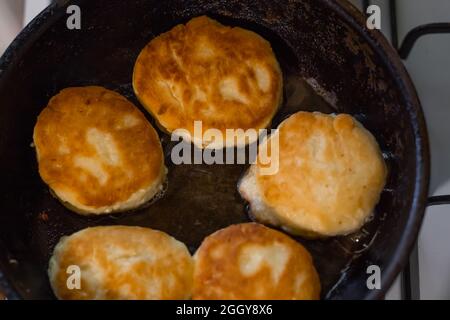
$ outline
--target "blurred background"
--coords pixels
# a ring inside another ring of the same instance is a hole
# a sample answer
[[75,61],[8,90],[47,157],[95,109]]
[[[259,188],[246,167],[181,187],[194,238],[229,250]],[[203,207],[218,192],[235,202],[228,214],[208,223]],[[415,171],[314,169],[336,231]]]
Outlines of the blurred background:
[[[425,112],[430,138],[432,157],[432,175],[430,195],[450,194],[450,127],[447,123],[450,119],[450,34],[426,35],[419,39],[406,60],[405,64],[415,84]],[[400,299],[405,297],[404,287],[409,287],[412,298],[429,299],[450,299],[450,210],[448,206],[436,206],[428,209],[418,242],[418,247],[411,257],[410,279],[399,277],[386,298],[391,299]],[[382,18],[382,31],[389,40],[393,40],[394,46],[401,43],[407,33],[416,26],[434,22],[450,22],[450,0],[374,0],[370,1],[350,0],[354,5],[364,11],[367,5],[375,4],[380,6]],[[0,55],[24,26],[49,4],[50,0],[0,0]],[[390,17],[394,17],[395,24],[392,25]]]
[[9,44],[15,37],[22,28],[51,2],[50,0],[0,0],[0,54],[2,54]]

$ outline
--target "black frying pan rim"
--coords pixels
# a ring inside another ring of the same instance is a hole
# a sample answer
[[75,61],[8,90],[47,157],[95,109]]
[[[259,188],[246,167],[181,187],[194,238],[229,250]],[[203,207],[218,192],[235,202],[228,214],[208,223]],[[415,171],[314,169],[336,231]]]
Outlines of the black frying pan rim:
[[[363,298],[368,299],[381,299],[392,284],[396,277],[404,268],[417,238],[423,218],[427,201],[430,175],[430,154],[427,129],[423,112],[415,87],[398,54],[378,30],[368,30],[365,26],[365,20],[363,16],[354,6],[345,0],[321,0],[342,19],[348,23],[370,46],[381,58],[393,78],[395,83],[401,90],[405,105],[411,119],[415,137],[416,151],[415,155],[417,164],[416,168],[413,200],[409,212],[409,216],[400,241],[397,245],[392,259],[383,273],[381,284],[381,290],[372,290]],[[9,65],[15,63],[35,41],[42,34],[65,12],[59,9],[67,4],[70,0],[61,0],[51,4],[26,26],[11,44],[0,59],[0,87],[5,80],[9,71]],[[0,285],[8,299],[21,299],[19,292],[13,283],[0,269]],[[0,242],[0,249],[4,246]]]
[[420,229],[424,215],[427,202],[430,177],[430,155],[428,133],[424,115],[418,95],[413,83],[398,53],[389,43],[379,30],[368,30],[365,26],[366,22],[364,17],[360,13],[353,5],[344,0],[324,0],[342,18],[358,31],[376,53],[380,56],[393,77],[395,83],[402,92],[402,98],[411,119],[415,137],[416,151],[416,157],[415,188],[408,219],[401,238],[394,253],[391,261],[383,272],[383,276],[381,280],[381,290],[371,290],[365,299],[382,299],[389,288],[390,288],[396,277],[405,267],[409,259],[410,254],[416,242]]

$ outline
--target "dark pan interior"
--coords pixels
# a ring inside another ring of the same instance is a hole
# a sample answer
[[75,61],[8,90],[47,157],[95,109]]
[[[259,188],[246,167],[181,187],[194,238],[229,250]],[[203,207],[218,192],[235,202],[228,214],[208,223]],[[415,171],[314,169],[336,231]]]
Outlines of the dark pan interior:
[[[70,1],[80,5],[82,13],[82,30],[67,30],[64,0],[33,23],[3,58],[0,82],[0,168],[2,180],[0,187],[0,270],[22,298],[53,298],[46,274],[48,260],[58,239],[88,226],[120,224],[145,226],[165,231],[186,244],[193,253],[204,237],[223,227],[248,220],[246,205],[236,192],[236,185],[247,165],[174,165],[170,163],[170,150],[173,145],[168,136],[161,133],[169,174],[168,187],[163,196],[146,208],[135,212],[97,218],[82,217],[72,213],[53,198],[39,176],[34,151],[30,146],[35,119],[51,97],[66,86],[101,85],[124,94],[140,108],[130,85],[134,60],[147,42],[157,35],[198,15],[206,14],[226,24],[241,26],[255,31],[270,41],[281,65],[285,80],[284,104],[274,120],[273,128],[288,115],[299,110],[315,110],[325,112],[345,112],[354,115],[375,135],[383,150],[390,172],[388,181],[373,219],[358,233],[344,237],[312,241],[297,239],[311,251],[321,277],[324,298],[339,299],[380,297],[399,271],[417,234],[423,211],[423,203],[427,190],[427,157],[426,132],[418,102],[404,70],[387,60],[398,59],[390,52],[386,53],[379,34],[373,37],[358,30],[346,11],[333,1],[286,1],[276,3],[270,0],[252,1],[248,0],[146,1],[99,0],[95,1]],[[373,263],[382,268],[382,289],[374,292],[366,288],[366,267]]]

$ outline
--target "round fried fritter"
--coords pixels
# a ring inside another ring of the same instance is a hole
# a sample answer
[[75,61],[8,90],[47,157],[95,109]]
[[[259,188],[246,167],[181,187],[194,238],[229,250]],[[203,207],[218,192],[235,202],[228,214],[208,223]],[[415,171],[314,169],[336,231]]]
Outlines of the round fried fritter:
[[320,293],[320,282],[311,257],[307,250],[300,244],[284,234],[256,223],[245,223],[228,227],[216,232],[205,239],[194,256],[195,263],[193,299],[242,299],[246,300],[287,299],[306,300],[319,299]]
[[243,133],[238,133],[237,139],[229,135],[221,141],[209,139],[205,141],[194,133],[194,121],[201,121],[203,131],[210,129],[218,129],[225,137],[226,129],[263,129],[269,125],[282,100],[282,74],[278,63],[269,43],[256,33],[237,27],[225,26],[207,17],[203,16],[192,19],[185,25],[181,24],[153,39],[141,52],[136,62],[133,77],[133,85],[136,95],[149,112],[154,116],[161,127],[170,133],[178,129],[185,129],[180,135],[202,148],[214,148],[229,147],[253,142],[256,138],[245,139]]
[[60,200],[74,211],[83,214],[103,214],[128,210],[138,207],[148,201],[161,189],[166,173],[162,149],[157,133],[144,116],[132,103],[119,94],[101,87],[78,87],[65,89],[51,99],[48,105],[39,115],[34,131],[34,142],[36,149],[40,175]]
[[[309,237],[344,235],[358,230],[371,215],[385,184],[387,171],[381,151],[374,137],[358,122],[349,115],[341,114],[336,116],[317,113],[298,112],[279,124],[277,133],[264,141],[259,147],[258,160],[249,170],[239,183],[239,192],[250,204],[252,216],[258,221],[281,227],[289,232]],[[262,174],[262,170],[266,165],[259,158],[263,154],[269,154],[272,149],[271,143],[279,139],[279,154],[277,158],[279,163],[277,172],[273,174]]]
[[[50,261],[48,273],[51,285],[55,294],[59,299],[72,300],[85,300],[98,299],[105,300],[128,299],[137,300],[146,299],[187,299],[191,297],[193,280],[193,260],[185,245],[177,240],[162,232],[146,228],[123,226],[109,226],[88,228],[61,239],[55,249]],[[75,276],[81,277],[78,284]]]

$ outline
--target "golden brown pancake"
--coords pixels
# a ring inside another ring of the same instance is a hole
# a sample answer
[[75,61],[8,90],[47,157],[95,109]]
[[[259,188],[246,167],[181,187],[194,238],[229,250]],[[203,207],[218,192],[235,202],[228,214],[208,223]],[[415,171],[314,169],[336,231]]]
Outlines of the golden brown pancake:
[[196,253],[194,257],[195,262],[193,299],[247,299],[251,300],[282,299],[308,300],[319,299],[320,291],[320,282],[311,257],[305,248],[285,234],[255,223],[246,223],[231,226],[216,232],[205,239]]
[[[279,226],[289,232],[309,237],[344,235],[358,230],[371,215],[386,181],[387,169],[379,147],[374,137],[358,122],[349,115],[341,114],[336,116],[317,113],[298,112],[281,123],[276,134],[267,139],[260,145],[257,161],[239,183],[239,192],[250,204],[252,214],[257,221]],[[262,154],[266,154],[270,144],[279,139],[279,170],[273,175],[261,175],[264,166],[259,158]]]
[[[187,299],[191,297],[193,278],[193,263],[192,258],[184,244],[162,232],[146,228],[122,226],[87,228],[68,237],[63,237],[55,248],[53,255],[50,261],[48,273],[51,285],[55,294],[59,299],[70,300],[86,300],[99,299],[103,300],[128,299],[138,300],[145,299]],[[78,267],[80,279],[78,289],[75,278],[77,274],[72,270],[73,266]]]
[[141,52],[136,62],[133,77],[133,85],[136,95],[149,112],[155,117],[161,127],[171,134],[177,129],[186,129],[187,134],[179,134],[200,147],[217,148],[246,144],[240,135],[238,143],[233,138],[222,141],[203,141],[198,137],[194,137],[194,121],[202,121],[202,130],[217,129],[225,135],[227,129],[259,129],[266,128],[280,105],[282,97],[282,73],[269,43],[254,32],[237,27],[225,26],[205,16],[192,19],[185,25],[181,24],[153,39]]
[[166,173],[161,145],[157,133],[138,109],[124,97],[119,94],[101,87],[79,87],[65,89],[51,99],[48,105],[39,116],[34,131],[34,142],[36,149],[40,175],[62,202],[72,209],[82,214],[102,214],[133,209],[148,201],[161,189]]

